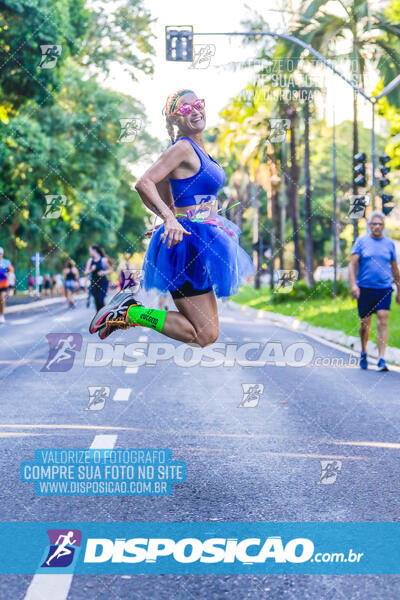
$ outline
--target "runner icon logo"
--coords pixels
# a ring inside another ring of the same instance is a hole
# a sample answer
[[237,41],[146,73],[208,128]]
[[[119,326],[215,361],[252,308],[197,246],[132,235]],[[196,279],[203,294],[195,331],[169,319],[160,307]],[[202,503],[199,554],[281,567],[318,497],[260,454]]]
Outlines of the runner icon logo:
[[62,207],[66,205],[67,199],[65,195],[45,195],[46,202],[46,206],[45,211],[42,218],[54,219],[60,217],[62,213]]
[[141,119],[136,117],[131,117],[127,118],[123,118],[119,119],[120,123],[120,132],[118,142],[125,143],[135,141],[138,131],[142,129],[143,123]]
[[216,52],[216,48],[214,44],[194,44],[194,57],[193,62],[189,65],[188,69],[205,69],[209,67],[212,57],[214,57]]
[[49,69],[54,68],[56,64],[58,59],[61,55],[62,49],[62,45],[56,45],[53,44],[49,45],[40,45],[42,56],[39,64],[39,68],[44,69]]
[[51,372],[64,372],[69,370],[72,368],[74,361],[76,352],[81,350],[82,342],[82,336],[78,333],[53,333],[45,335],[50,345],[48,359],[40,371]]
[[88,404],[85,410],[95,410],[93,411],[101,410],[104,408],[106,401],[110,395],[110,386],[88,386],[89,399]]
[[298,278],[298,270],[277,270],[278,280],[274,287],[274,293],[290,293],[292,290],[295,282]]
[[242,383],[243,393],[243,397],[241,402],[237,407],[252,408],[257,407],[260,399],[260,397],[264,390],[264,384],[254,383]]
[[335,483],[338,475],[341,471],[342,465],[342,461],[338,460],[320,460],[321,468],[321,472],[320,479],[317,484],[322,484],[327,485]]
[[49,538],[49,547],[46,558],[41,565],[42,568],[64,568],[71,565],[79,552],[82,538],[82,534],[80,530],[57,530],[47,530],[47,534]]
[[144,274],[144,270],[128,269],[123,269],[121,272],[121,290],[124,290],[128,288],[134,293],[137,292],[140,286],[140,282],[143,278]]

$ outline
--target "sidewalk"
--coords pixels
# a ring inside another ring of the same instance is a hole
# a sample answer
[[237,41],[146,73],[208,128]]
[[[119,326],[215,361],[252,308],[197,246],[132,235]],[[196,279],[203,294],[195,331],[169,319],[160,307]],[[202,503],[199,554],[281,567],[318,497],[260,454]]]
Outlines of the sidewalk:
[[[34,308],[38,308],[67,301],[64,296],[50,297],[43,297],[39,298],[28,296],[30,295],[24,296],[14,296],[7,298],[7,303],[5,311],[6,315],[25,311]],[[87,294],[82,293],[75,296],[77,300],[84,298],[86,298]]]
[[[246,305],[240,305],[230,300],[229,304],[239,307],[243,311],[249,311],[255,316],[260,319],[265,319],[271,322],[293,329],[347,348],[358,354],[361,350],[361,343],[359,337],[350,336],[339,330],[334,330],[326,328],[314,326],[304,321],[301,321],[295,317],[284,315],[277,313],[252,308]],[[387,346],[385,357],[388,362],[400,365],[400,348]],[[367,347],[367,352],[369,357],[376,359],[378,358],[378,351],[377,346],[373,342],[369,341]]]

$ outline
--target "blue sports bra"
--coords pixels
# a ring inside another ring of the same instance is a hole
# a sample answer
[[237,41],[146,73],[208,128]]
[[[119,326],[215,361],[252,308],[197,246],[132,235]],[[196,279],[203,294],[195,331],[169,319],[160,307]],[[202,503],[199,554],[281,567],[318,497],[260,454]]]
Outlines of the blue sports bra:
[[216,198],[218,190],[225,184],[226,180],[225,171],[217,161],[207,154],[189,137],[182,137],[172,143],[175,143],[182,139],[187,139],[190,143],[200,158],[201,164],[199,171],[195,174],[189,177],[177,179],[168,177],[170,183],[175,205],[177,207],[183,207],[201,203],[212,199],[211,196]]

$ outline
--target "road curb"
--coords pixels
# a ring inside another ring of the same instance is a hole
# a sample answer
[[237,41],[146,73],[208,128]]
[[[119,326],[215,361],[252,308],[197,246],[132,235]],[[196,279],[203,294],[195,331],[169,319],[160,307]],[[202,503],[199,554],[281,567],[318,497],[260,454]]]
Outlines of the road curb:
[[[293,317],[259,309],[255,309],[251,307],[238,304],[230,300],[229,302],[231,306],[239,307],[243,311],[249,311],[255,313],[256,318],[265,319],[273,323],[280,324],[294,330],[310,334],[311,336],[337,344],[358,353],[362,350],[359,337],[350,336],[341,331],[321,327],[317,327]],[[386,350],[386,361],[400,366],[400,349],[395,347],[388,346]],[[367,348],[367,353],[370,358],[378,359],[378,351],[377,346],[369,340]]]
[[[17,304],[12,306],[6,307],[5,311],[5,315],[10,314],[21,312],[28,310],[42,307],[63,302],[67,302],[66,301],[65,297],[61,296],[59,297],[42,299],[31,302],[21,304]],[[75,299],[80,299],[86,297],[86,294],[76,295]]]

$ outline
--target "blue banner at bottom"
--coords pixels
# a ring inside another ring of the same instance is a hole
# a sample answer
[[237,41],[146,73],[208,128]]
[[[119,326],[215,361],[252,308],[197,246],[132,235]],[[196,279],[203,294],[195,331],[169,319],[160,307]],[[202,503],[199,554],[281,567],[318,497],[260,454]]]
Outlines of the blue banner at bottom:
[[334,522],[179,522],[92,522],[4,523],[0,524],[0,574],[66,573],[93,574],[247,574],[400,574],[400,523]]

